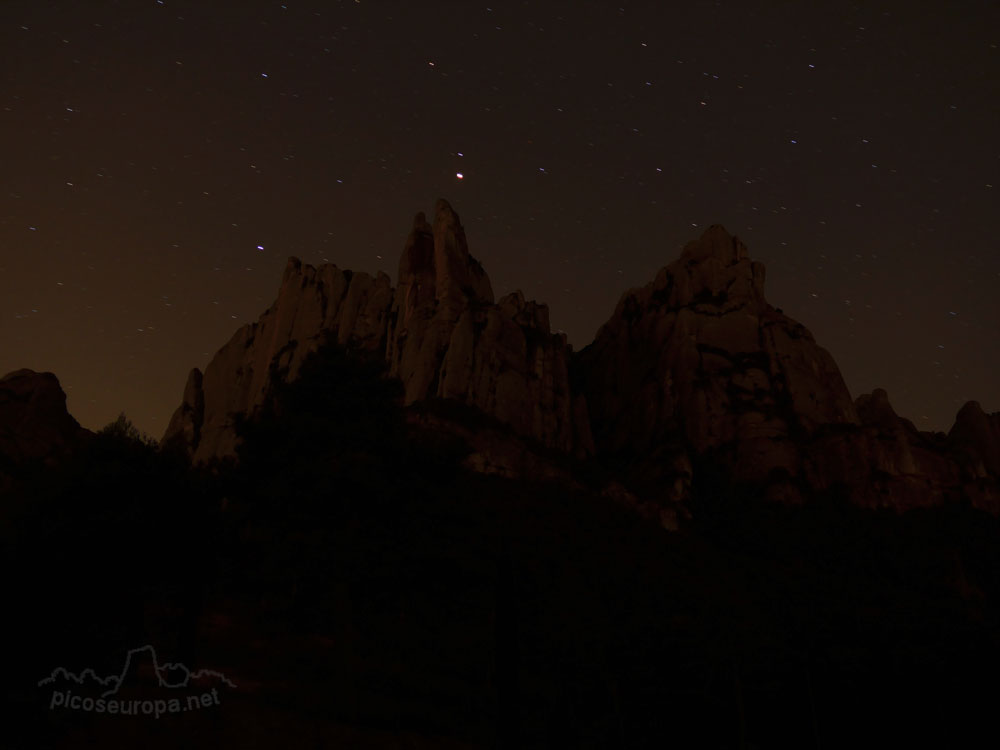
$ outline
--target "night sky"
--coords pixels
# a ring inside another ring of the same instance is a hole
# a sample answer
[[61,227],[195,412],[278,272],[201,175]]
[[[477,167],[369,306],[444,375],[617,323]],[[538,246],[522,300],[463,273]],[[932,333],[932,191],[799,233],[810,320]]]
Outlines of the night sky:
[[254,320],[274,301],[287,256],[393,277],[413,215],[445,196],[461,216],[472,253],[483,262],[497,297],[516,288],[550,306],[553,328],[565,330],[577,350],[589,343],[626,288],[645,284],[709,224],[722,223],[768,268],[768,301],[806,325],[837,360],[853,396],[884,386],[897,410],[923,429],[948,429],[960,404],[975,398],[989,411],[1000,410],[1000,233],[1000,5],[995,2],[501,2],[294,2],[179,0],[4,0],[0,16],[0,374],[23,367],[56,372],[68,394],[68,409],[88,428],[100,428],[123,410],[142,429],[160,437],[181,397],[187,371],[205,365],[238,326]]

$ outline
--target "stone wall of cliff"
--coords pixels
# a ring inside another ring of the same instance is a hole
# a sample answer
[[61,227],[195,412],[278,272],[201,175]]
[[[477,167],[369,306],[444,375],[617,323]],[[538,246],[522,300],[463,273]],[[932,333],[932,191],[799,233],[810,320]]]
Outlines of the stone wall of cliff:
[[535,441],[545,447],[582,456],[593,451],[583,396],[571,392],[568,372],[571,349],[563,336],[550,332],[547,307],[525,300],[518,291],[495,303],[490,282],[481,265],[469,253],[460,218],[445,200],[436,202],[433,226],[418,213],[400,259],[398,283],[394,289],[385,273],[374,277],[325,265],[315,268],[292,258],[288,262],[275,303],[255,323],[241,327],[213,358],[204,373],[192,370],[182,399],[162,442],[188,451],[197,463],[235,454],[234,414],[252,415],[265,401],[275,377],[294,379],[303,359],[330,333],[343,346],[361,348],[385,356],[390,374],[403,382],[406,405],[430,399],[453,399],[475,407],[509,426],[514,435]]
[[540,467],[539,449],[582,460],[594,457],[627,473],[632,488],[670,509],[686,502],[696,466],[708,460],[736,483],[756,487],[773,500],[796,503],[817,492],[846,493],[853,502],[868,506],[905,508],[963,499],[985,508],[1000,509],[1000,415],[987,415],[973,402],[962,409],[949,436],[921,432],[895,413],[884,390],[853,400],[834,360],[805,327],[766,302],[764,265],[751,260],[744,244],[716,224],[690,244],[646,286],[627,291],[591,345],[575,354],[563,335],[550,332],[548,308],[515,292],[496,301],[484,267],[470,255],[462,223],[447,201],[438,200],[431,223],[419,212],[404,245],[395,288],[384,273],[375,277],[326,265],[316,268],[290,258],[275,302],[255,323],[240,328],[203,372],[193,370],[162,442],[187,450],[197,463],[236,453],[235,415],[252,415],[265,401],[276,379],[294,379],[304,358],[328,335],[342,345],[384,357],[389,374],[403,383],[405,405],[451,401],[475,408],[505,428],[477,441],[470,465],[516,476],[523,466]]

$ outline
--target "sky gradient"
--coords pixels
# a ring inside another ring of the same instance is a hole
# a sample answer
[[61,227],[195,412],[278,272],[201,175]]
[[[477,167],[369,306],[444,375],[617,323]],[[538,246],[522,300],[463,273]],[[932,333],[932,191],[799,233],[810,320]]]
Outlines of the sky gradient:
[[181,0],[7,0],[0,13],[0,374],[23,367],[55,372],[67,393],[69,410],[86,428],[99,428],[124,410],[141,429],[160,437],[181,397],[188,370],[204,366],[240,325],[254,320],[274,301],[287,256],[395,277],[412,216],[445,196],[462,218],[472,254],[483,263],[498,297],[517,288],[550,307],[553,328],[565,330],[577,350],[589,343],[626,288],[645,284],[710,224],[722,223],[767,267],[767,300],[807,326],[838,363],[853,396],[884,386],[896,410],[922,429],[947,430],[965,400],[1000,411],[1000,240],[991,226],[1000,215],[1000,6],[994,2],[939,3],[545,2],[213,2]]

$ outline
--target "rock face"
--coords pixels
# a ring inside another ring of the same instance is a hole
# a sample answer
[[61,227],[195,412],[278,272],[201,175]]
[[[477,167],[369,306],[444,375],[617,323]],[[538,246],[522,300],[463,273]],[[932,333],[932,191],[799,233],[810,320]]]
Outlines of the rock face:
[[172,418],[162,442],[189,452],[197,463],[235,454],[234,414],[252,415],[265,401],[275,378],[294,379],[305,356],[317,347],[325,334],[333,334],[340,344],[385,356],[390,372],[404,383],[406,404],[438,398],[456,400],[475,407],[510,427],[513,434],[549,448],[582,456],[592,452],[585,402],[570,391],[568,369],[571,350],[564,336],[550,333],[547,307],[526,301],[518,291],[494,303],[491,285],[481,265],[469,254],[463,227],[447,201],[437,201],[433,226],[418,213],[400,261],[398,286],[394,289],[385,273],[376,278],[326,265],[317,268],[289,259],[276,302],[253,324],[242,327],[211,361],[203,376],[196,370],[190,374],[182,403]]
[[[745,246],[719,226],[713,226],[697,241],[687,244],[678,260],[661,270],[650,285],[624,293],[612,318],[600,330],[593,344],[578,354],[598,450],[608,453],[647,456],[664,467],[685,452],[693,457],[711,453],[743,481],[764,481],[777,469],[793,477],[803,470],[799,444],[827,425],[859,425],[859,417],[835,362],[804,327],[771,307],[764,298],[764,266],[749,259]],[[665,447],[673,458],[660,455]]]
[[805,328],[772,308],[764,299],[764,266],[749,259],[744,245],[715,225],[697,241],[686,245],[680,259],[660,271],[651,285],[624,293],[612,318],[601,329],[592,345],[580,353],[580,367],[585,375],[587,397],[599,446],[606,451],[645,450],[679,429],[696,453],[738,443],[741,451],[734,459],[749,466],[756,462],[754,444],[767,439],[767,450],[796,432],[811,433],[824,423],[858,424],[858,418],[847,389],[830,355],[818,346]]
[[955,458],[955,446],[942,436],[918,432],[911,422],[896,416],[883,389],[853,401],[834,361],[803,326],[769,305],[764,298],[764,267],[748,258],[745,246],[717,225],[684,248],[681,258],[660,271],[651,285],[625,293],[611,319],[600,330],[593,344],[579,353],[578,362],[599,455],[632,457],[629,472],[669,488],[690,475],[685,462],[708,458],[737,483],[759,487],[772,499],[798,503],[804,494],[839,488],[858,504],[904,508],[932,504],[970,494],[976,469],[993,484],[979,500],[984,506],[996,501],[996,472],[983,456],[998,460],[997,423],[971,407],[964,408],[952,436],[964,444],[970,470]]
[[178,447],[190,453],[196,462],[234,454],[235,449],[234,414],[251,415],[262,405],[276,377],[294,379],[303,360],[318,344],[323,333],[330,332],[343,345],[379,351],[384,347],[388,314],[394,293],[387,275],[381,273],[376,277],[327,265],[317,269],[291,257],[286,267],[276,302],[254,323],[241,327],[212,360],[202,375],[196,368],[189,375],[182,404],[175,412],[162,441],[163,445]]
[[196,446],[200,443],[201,431],[204,420],[204,401],[203,376],[199,368],[194,368],[190,371],[185,387],[182,402],[171,418],[166,433],[171,439],[164,445],[169,448],[178,447],[184,451],[188,451],[191,446]]
[[978,402],[970,401],[964,405],[957,415],[955,424],[948,435],[966,458],[974,475],[978,477],[1000,476],[1000,413],[985,414]]
[[960,466],[966,479],[963,486],[966,494],[977,507],[996,512],[1000,505],[1000,412],[986,414],[978,402],[970,401],[965,404],[956,416],[956,421],[948,436],[955,448]]
[[32,462],[51,463],[76,449],[91,433],[80,425],[66,410],[66,396],[55,375],[49,372],[39,373],[26,368],[6,374],[0,382],[0,474],[4,473],[4,468],[10,469]]
[[568,365],[571,351],[564,336],[550,333],[547,306],[525,300],[520,291],[507,295],[495,304],[490,283],[479,263],[469,255],[460,221],[446,200],[438,200],[433,228],[427,225],[423,214],[418,214],[400,262],[398,286],[392,308],[387,355],[391,374],[400,378],[404,386],[406,404],[431,398],[454,399],[475,407],[509,425],[515,434],[535,439],[547,447],[584,456],[592,452],[585,403],[570,391]]
[[876,389],[873,393],[859,396],[855,404],[862,425],[839,431],[828,431],[809,445],[804,477],[809,487],[828,488],[840,483],[846,487],[853,502],[870,507],[889,507],[904,509],[959,500],[964,482],[962,470],[954,460],[953,448],[943,435],[918,431],[911,421],[897,415],[883,389]]
[[820,492],[833,492],[866,506],[905,508],[963,499],[1000,512],[1000,415],[985,415],[975,402],[962,409],[950,436],[922,432],[896,414],[882,389],[853,401],[835,362],[804,327],[765,301],[763,265],[750,259],[744,244],[716,224],[691,244],[647,286],[627,291],[590,346],[575,354],[563,335],[551,333],[547,308],[515,292],[496,301],[486,272],[470,253],[459,217],[445,200],[437,201],[432,224],[419,212],[405,243],[395,289],[385,274],[374,277],[325,265],[317,269],[290,258],[275,303],[253,324],[240,328],[202,373],[193,370],[163,442],[187,450],[197,463],[235,454],[234,415],[254,415],[278,379],[294,379],[304,358],[329,334],[341,344],[385,358],[389,373],[403,383],[405,405],[460,404],[489,419],[473,428],[425,407],[412,413],[417,420],[464,437],[473,450],[468,465],[483,472],[574,481],[541,454],[596,460],[624,483],[606,485],[606,493],[654,517],[682,518],[698,472],[715,471],[774,500],[794,503]]

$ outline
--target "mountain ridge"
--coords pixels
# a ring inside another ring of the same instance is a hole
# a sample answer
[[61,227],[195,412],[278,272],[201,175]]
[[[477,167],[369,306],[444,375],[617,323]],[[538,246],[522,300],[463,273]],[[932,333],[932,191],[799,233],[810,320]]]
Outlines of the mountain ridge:
[[[399,379],[410,419],[469,444],[467,466],[478,472],[522,479],[552,479],[573,485],[586,465],[603,466],[602,495],[667,518],[683,517],[697,473],[710,469],[771,501],[797,504],[819,494],[833,494],[860,506],[905,509],[959,501],[1000,514],[1000,413],[987,414],[975,400],[962,406],[949,433],[921,431],[896,412],[883,388],[852,400],[835,361],[804,326],[766,302],[764,264],[752,260],[745,245],[719,225],[710,226],[647,284],[626,290],[590,345],[576,352],[563,333],[551,331],[547,305],[526,298],[518,289],[495,300],[488,274],[470,253],[462,222],[448,201],[439,199],[430,223],[423,212],[416,214],[401,255],[396,287],[384,272],[373,275],[326,264],[316,267],[288,258],[275,301],[257,320],[236,330],[203,371],[193,367],[160,445],[202,464],[237,455],[237,421],[258,414],[280,382],[293,381],[306,358],[327,342],[383,360],[389,376]],[[9,477],[26,458],[53,461],[85,435],[66,410],[65,396],[53,374],[19,370],[0,380],[4,418],[0,428],[0,449]],[[434,405],[451,402],[470,410],[461,414]]]
[[966,404],[949,435],[921,432],[894,412],[883,390],[852,399],[834,359],[804,326],[766,302],[764,264],[751,259],[745,245],[719,225],[711,225],[645,286],[626,290],[591,344],[576,352],[563,334],[551,331],[547,305],[529,300],[518,289],[496,300],[486,271],[471,254],[459,216],[445,199],[437,200],[431,224],[418,212],[404,245],[395,288],[384,272],[373,276],[327,264],[315,267],[290,257],[275,302],[255,322],[241,327],[202,372],[194,368],[161,443],[186,451],[197,464],[236,454],[235,415],[252,416],[264,403],[276,379],[294,379],[302,362],[328,334],[340,345],[386,359],[389,375],[402,381],[406,407],[436,399],[459,401],[508,426],[509,436],[480,442],[469,461],[483,471],[519,476],[535,462],[512,459],[529,441],[579,461],[613,459],[626,485],[667,505],[684,501],[693,477],[693,464],[707,457],[738,483],[753,485],[771,500],[798,503],[815,492],[837,492],[864,506],[910,508],[962,497],[978,507],[1000,508],[997,425],[1000,419]]

